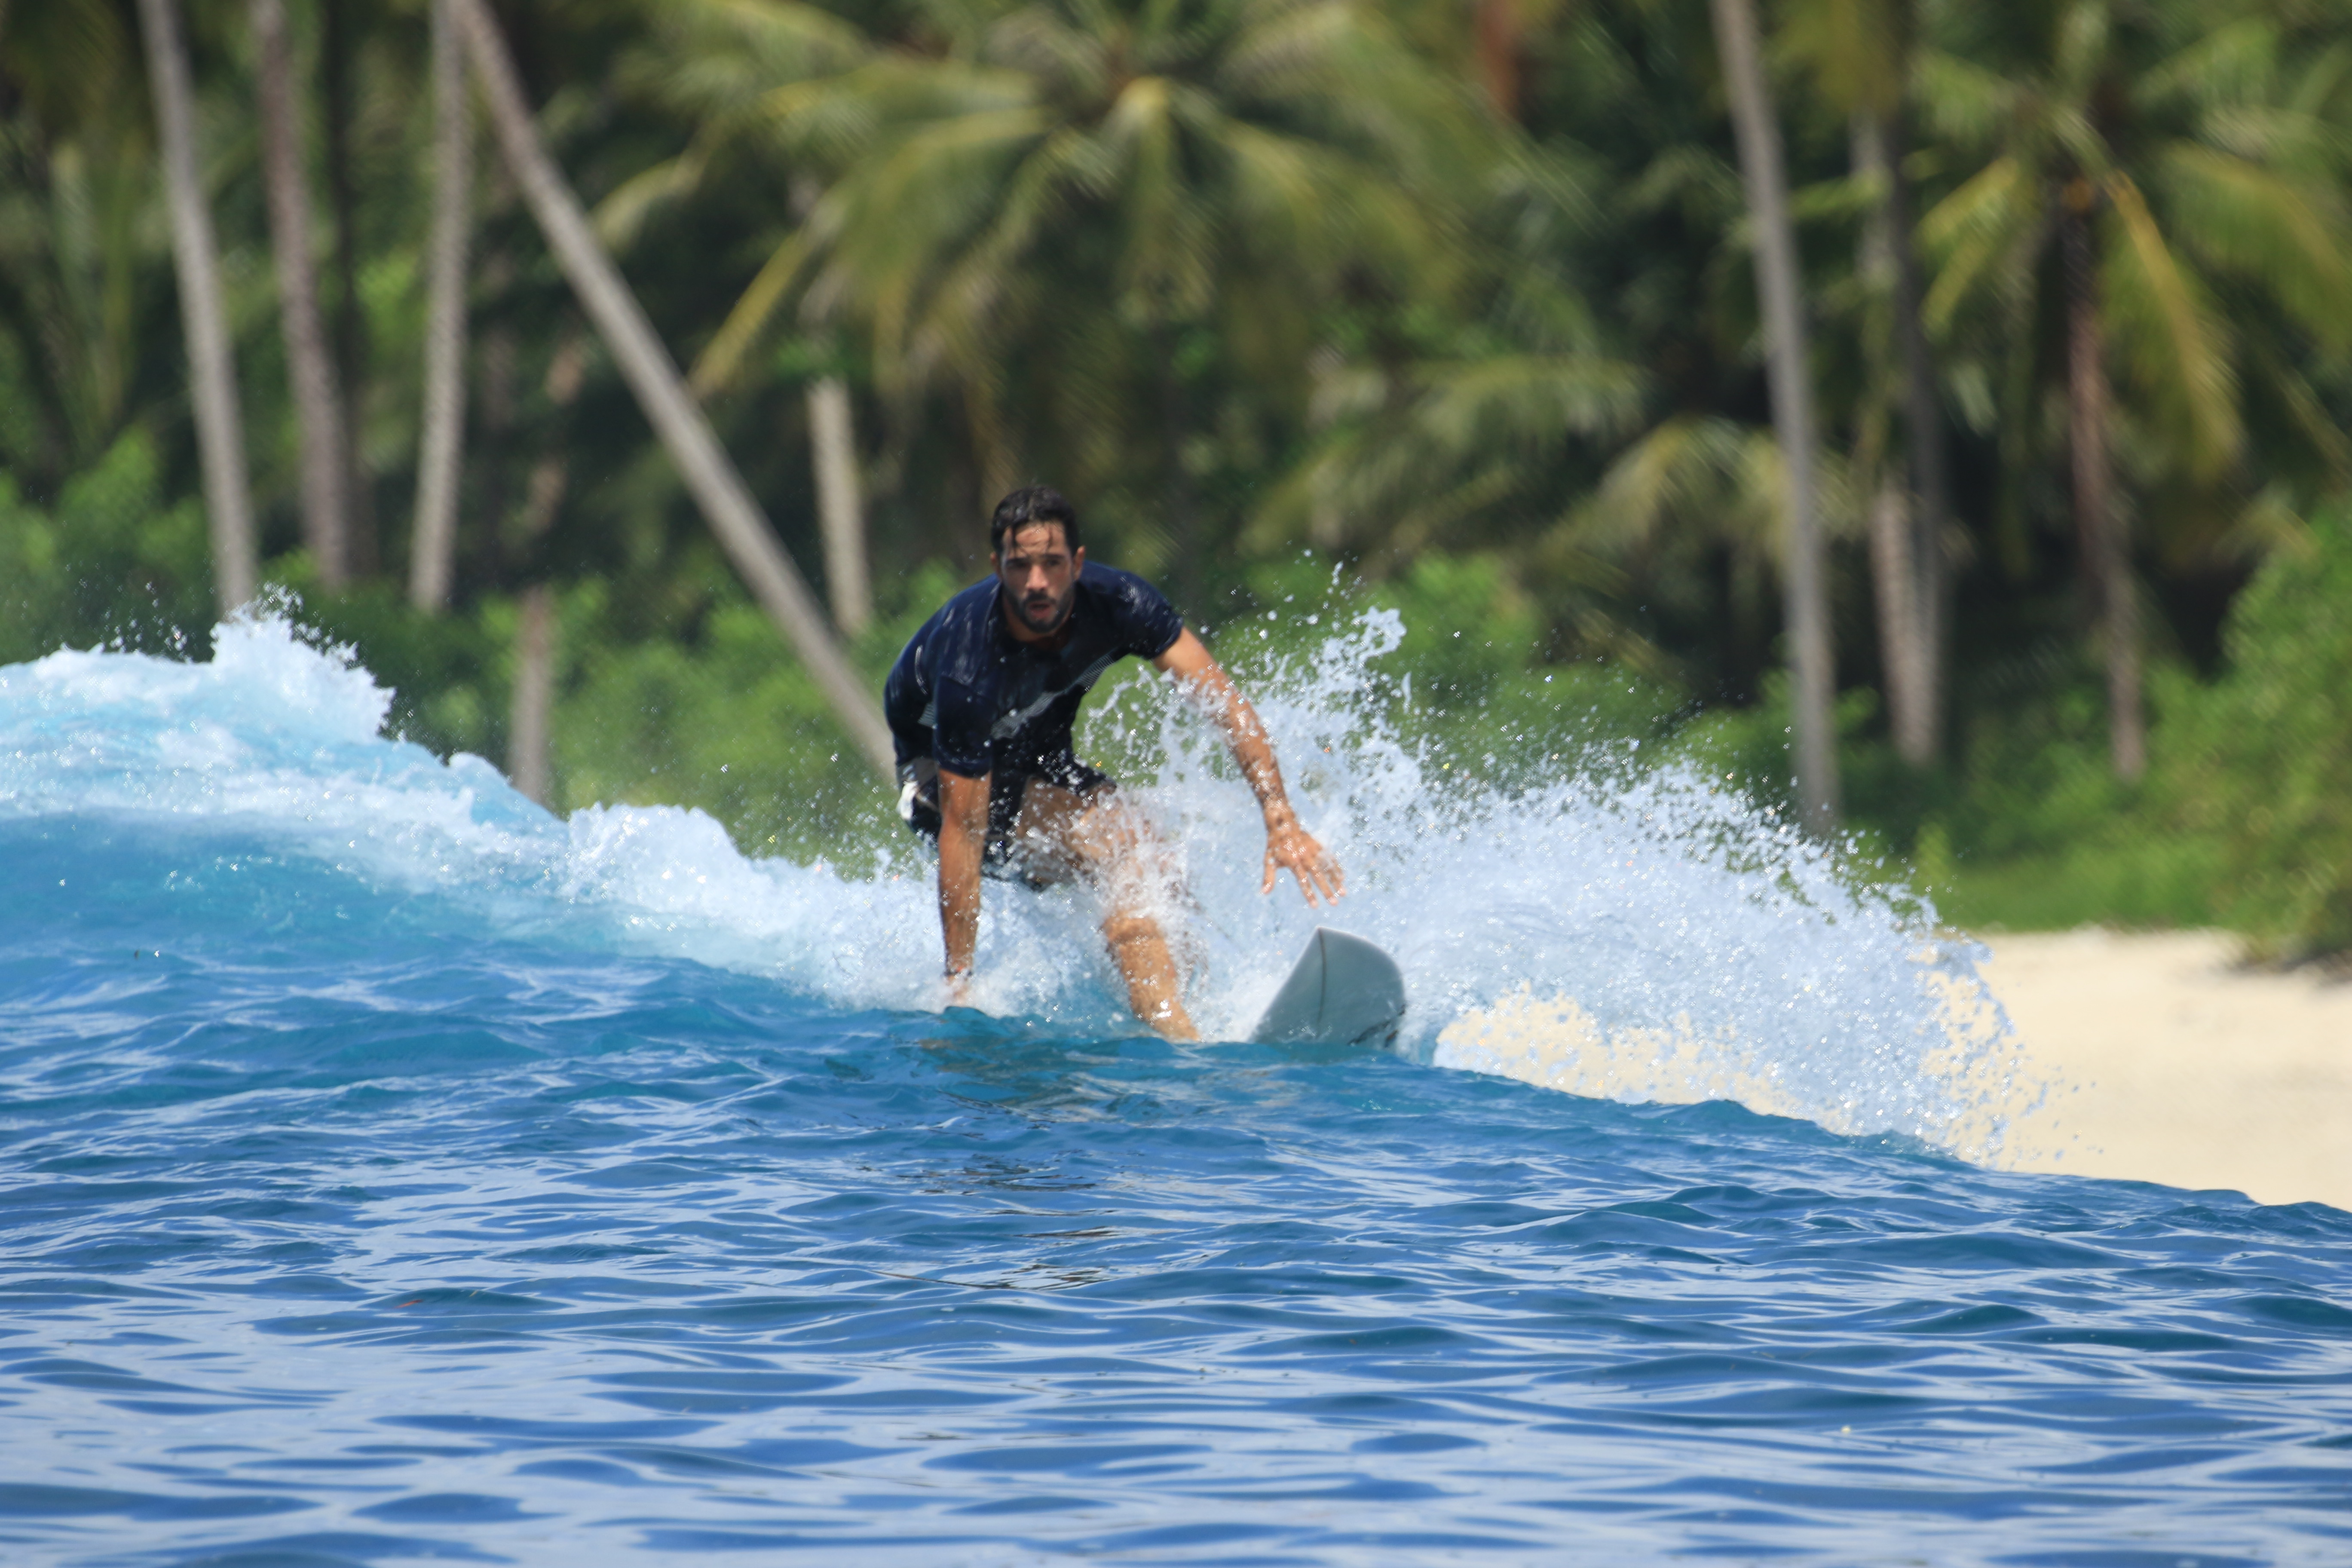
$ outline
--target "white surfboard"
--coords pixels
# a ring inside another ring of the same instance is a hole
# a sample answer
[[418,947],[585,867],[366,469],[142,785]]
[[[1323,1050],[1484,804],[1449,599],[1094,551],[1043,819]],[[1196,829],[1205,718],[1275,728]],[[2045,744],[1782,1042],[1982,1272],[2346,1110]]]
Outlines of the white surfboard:
[[1259,1043],[1316,1042],[1389,1046],[1396,1039],[1407,1004],[1402,977],[1395,963],[1383,951],[1363,939],[1319,926],[1284,984],[1248,1037]]

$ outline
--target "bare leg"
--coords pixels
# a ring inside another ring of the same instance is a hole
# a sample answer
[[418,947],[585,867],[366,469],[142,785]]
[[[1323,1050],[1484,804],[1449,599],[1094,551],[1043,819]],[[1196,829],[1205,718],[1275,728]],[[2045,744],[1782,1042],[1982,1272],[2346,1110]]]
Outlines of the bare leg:
[[1150,915],[1111,913],[1105,918],[1101,930],[1128,987],[1130,1006],[1138,1017],[1170,1039],[1191,1041],[1201,1037],[1181,1002],[1181,977],[1160,923]]
[[1109,788],[1083,793],[1034,779],[1026,788],[1013,835],[1025,869],[1048,880],[1081,878],[1096,889],[1105,906],[1101,930],[1128,989],[1130,1006],[1137,1017],[1171,1039],[1194,1040],[1200,1037],[1181,1001],[1182,973],[1151,904],[1173,881],[1166,851],[1145,819]]

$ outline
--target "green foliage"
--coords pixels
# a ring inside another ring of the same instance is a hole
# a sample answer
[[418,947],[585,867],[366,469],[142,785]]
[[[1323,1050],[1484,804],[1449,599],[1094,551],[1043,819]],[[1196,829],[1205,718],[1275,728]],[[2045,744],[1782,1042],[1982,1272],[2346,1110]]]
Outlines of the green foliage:
[[722,821],[748,852],[813,859],[838,856],[860,838],[874,837],[873,811],[886,794],[839,734],[823,700],[764,617],[750,605],[730,605],[711,616],[699,645],[652,642],[603,647],[572,629],[593,626],[596,595],[592,590],[566,604],[567,643],[589,647],[560,709],[556,763],[562,807],[604,803],[669,804],[699,807]]
[[[1696,715],[1674,736],[1670,755],[1709,779],[1718,779],[1751,800],[1780,812],[1793,814],[1795,800],[1790,746],[1792,721],[1789,681],[1784,672],[1775,672],[1765,678],[1761,700],[1748,707],[1715,709]],[[1832,717],[1843,749],[1849,752],[1877,715],[1876,694],[1865,688],[1843,692]]]
[[2038,480],[2064,452],[2057,429],[2035,415],[2067,374],[2057,215],[2078,211],[2096,272],[2095,308],[2120,409],[2108,437],[2122,456],[2126,481],[2145,498],[2138,524],[2177,560],[2269,529],[2280,489],[2305,501],[2341,488],[2347,477],[2340,424],[2319,415],[2304,342],[2340,358],[2352,316],[2352,213],[2347,212],[2341,12],[2206,0],[2120,6],[2103,0],[2063,0],[2022,10],[1956,5],[1929,27],[1919,55],[1919,120],[1948,169],[1949,192],[1924,214],[1919,236],[1937,269],[1923,309],[1951,374],[1993,389],[1974,416],[2003,446],[2004,548],[2021,552],[2025,519],[2072,531]]
[[[725,825],[748,854],[837,861],[872,850],[905,850],[890,794],[849,744],[816,689],[762,613],[739,595],[730,596],[707,617],[694,637],[628,641],[606,636],[613,616],[611,590],[603,584],[585,584],[564,595],[562,642],[569,666],[557,713],[557,805],[565,810],[599,803],[671,804],[702,808]],[[894,584],[896,604],[852,652],[876,690],[906,638],[960,585],[943,565],[931,563]]]
[[[1911,859],[1917,885],[1934,898],[1941,919],[1963,927],[2042,931],[2096,922],[2136,928],[2210,925],[2219,918],[2213,897],[2218,863],[2215,841],[2166,817],[2158,804],[2168,798],[2159,781],[2134,788],[2115,779],[2107,750],[2103,692],[2097,672],[2085,660],[2057,670],[2050,687],[2025,699],[1974,706],[1953,763],[1926,773],[1904,764],[1887,743],[1862,732],[1846,735],[1841,758],[1850,820],[1865,839]],[[2153,748],[2160,762],[2175,744],[2182,713],[2202,699],[2202,687],[2176,666],[2158,670],[2152,680]]]
[[[2154,673],[2149,777],[2142,786],[2119,784],[2108,765],[2099,689],[2088,667],[2074,668],[2031,701],[1975,713],[1961,761],[1947,773],[1925,777],[1899,767],[1881,746],[1848,743],[1846,780],[1853,815],[1912,855],[1945,917],[1959,924],[2035,929],[2098,922],[2134,926],[2227,925],[2253,938],[2259,951],[2284,959],[2352,950],[2352,514],[2340,505],[2315,520],[2303,546],[2275,554],[2235,602],[2225,631],[2225,668],[2209,682],[2175,665]],[[1733,731],[1758,721],[1745,716],[1710,722]]]
[[[804,390],[820,374],[851,384],[882,623],[852,652],[876,683],[902,637],[977,565],[980,520],[1004,485],[1040,479],[1074,495],[1107,558],[1160,576],[1255,689],[1366,608],[1395,609],[1408,635],[1374,669],[1370,701],[1437,759],[1509,782],[1573,767],[1689,764],[1774,805],[1786,799],[1788,715],[1777,677],[1779,493],[1739,184],[1704,7],[1622,0],[1487,7],[1517,31],[1500,40],[1421,0],[1229,0],[1181,6],[1013,0],[805,5],[795,0],[514,0],[499,7],[557,159],[579,187],[790,550],[818,560]],[[1948,918],[1976,924],[2232,922],[2285,953],[2352,944],[2344,521],[2302,525],[2352,487],[2352,99],[2339,4],[1792,0],[1773,8],[1783,123],[1811,310],[1842,665],[1841,748],[1855,860],[1909,855]],[[323,303],[340,323],[381,571],[345,595],[320,593],[298,553],[289,429],[239,7],[190,8],[206,190],[220,231],[266,554],[321,639],[348,644],[398,696],[394,728],[435,748],[506,760],[518,590],[551,581],[562,617],[554,756],[557,804],[671,801],[706,807],[758,853],[905,852],[887,802],[716,550],[609,360],[593,347],[578,398],[558,404],[546,375],[583,319],[507,179],[478,179],[471,401],[456,607],[425,618],[403,600],[430,177],[419,8],[350,9],[340,46],[297,18],[321,85],[309,152],[320,192]],[[213,607],[175,290],[134,26],[112,0],[0,5],[0,658],[95,643],[200,651]],[[1957,597],[1948,760],[1916,771],[1881,740],[1860,503],[1889,459],[1885,307],[1857,259],[1880,194],[1854,174],[1851,111],[1906,110],[1909,181],[1951,444]],[[2101,677],[2083,642],[2068,469],[2064,299],[2050,216],[2080,178],[2092,194],[2116,409],[2112,438],[2148,616],[2151,772],[2137,789],[2112,777]],[[522,521],[550,476],[562,497],[543,533]],[[2021,640],[2063,650],[2013,679]]]
[[429,616],[417,614],[391,584],[366,583],[332,596],[310,585],[307,562],[296,557],[273,563],[270,575],[295,594],[294,617],[323,644],[349,647],[379,683],[395,693],[386,729],[446,756],[461,751],[493,759],[505,756],[508,675],[500,663],[511,641],[511,615],[506,600],[486,601],[467,616]]
[[63,646],[105,643],[147,651],[176,650],[210,626],[211,574],[203,510],[194,499],[169,500],[163,487],[152,440],[135,429],[116,440],[94,467],[66,482],[53,509],[41,508],[24,498],[13,475],[0,472],[0,663],[37,658]]
[[2183,712],[2167,747],[2165,784],[2176,798],[2172,815],[2187,830],[2217,845],[2221,911],[2281,957],[2352,950],[2352,511],[2339,506],[2315,521],[2308,548],[2280,552],[2264,567],[2233,607],[2227,636],[2230,669]]

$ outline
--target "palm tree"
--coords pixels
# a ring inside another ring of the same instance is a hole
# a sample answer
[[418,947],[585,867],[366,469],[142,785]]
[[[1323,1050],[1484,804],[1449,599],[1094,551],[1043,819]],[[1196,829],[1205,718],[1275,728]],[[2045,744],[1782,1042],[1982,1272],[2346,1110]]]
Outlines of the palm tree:
[[196,164],[192,79],[176,0],[139,0],[165,178],[212,542],[216,597],[225,615],[250,601],[257,586],[258,572],[232,343],[222,300],[217,250]]
[[504,41],[485,0],[454,0],[455,15],[489,109],[491,122],[509,170],[588,318],[597,330],[722,547],[761,606],[798,654],[855,746],[884,778],[893,771],[892,745],[877,702],[845,658],[800,574],[774,539],[772,530],[689,395],[676,367],[594,233],[577,198],[542,143]]
[[[864,503],[859,475],[852,397],[846,378],[838,373],[817,375],[806,387],[804,397],[824,555],[825,579],[835,623],[844,635],[854,639],[865,632],[872,617]],[[795,221],[805,224],[813,210],[817,193],[813,182],[804,179],[793,183]]]
[[427,262],[428,288],[425,375],[419,452],[416,510],[411,535],[410,600],[428,615],[446,607],[453,574],[457,494],[463,455],[467,325],[467,262],[471,225],[472,108],[463,49],[450,0],[432,0],[431,25],[435,177],[433,215]]
[[354,574],[371,575],[381,568],[381,544],[360,435],[367,405],[367,335],[359,280],[359,199],[352,143],[356,100],[353,67],[359,41],[355,35],[352,0],[321,0],[319,46],[322,156],[333,237],[332,260],[337,287],[331,336],[337,379],[343,395],[342,492],[346,500],[350,562]]
[[[1861,413],[1861,456],[1868,474],[1871,552],[1891,727],[1898,753],[1916,768],[1930,765],[1941,748],[1946,629],[1949,587],[1947,536],[1950,509],[1939,398],[1920,315],[1921,280],[1902,158],[1905,119],[1898,110],[1859,110],[1853,120],[1854,172],[1880,192],[1865,226],[1861,270],[1868,302],[1864,336],[1870,384]],[[1890,405],[1900,404],[1908,443],[1899,464],[1887,454]]]
[[[1569,445],[1581,438],[1597,446],[1632,432],[1641,414],[1645,380],[1634,367],[1601,353],[1587,334],[1529,334],[1510,348],[1388,364],[1334,363],[1320,378],[1314,411],[1322,434],[1307,457],[1260,504],[1252,542],[1267,548],[1306,531],[1320,547],[1360,551],[1375,569],[1438,543],[1503,543],[1515,532],[1538,553],[1580,560],[1590,554],[1578,529],[1549,529],[1540,512]],[[1601,647],[1623,641],[1619,628],[1595,621],[1578,638]],[[1586,604],[1586,619],[1601,612]]]
[[698,382],[724,385],[788,299],[811,321],[856,320],[870,336],[878,385],[903,406],[931,388],[950,388],[965,416],[986,485],[1010,482],[1039,451],[1055,452],[1074,489],[1126,490],[1108,510],[1161,523],[1183,573],[1201,542],[1192,445],[1209,382],[1244,387],[1298,413],[1318,321],[1342,298],[1391,299],[1434,290],[1460,271],[1454,246],[1488,132],[1465,93],[1412,56],[1368,9],[1339,0],[1223,0],[1198,8],[1029,1],[930,14],[944,55],[884,47],[846,68],[779,84],[743,126],[841,171],[807,221],[785,237],[704,355]]
[[825,577],[835,623],[845,636],[855,639],[868,627],[872,616],[862,500],[849,384],[839,375],[824,375],[810,383],[805,396],[824,552]]
[[[825,134],[810,135],[795,112],[795,90],[871,60],[875,47],[854,25],[792,0],[744,5],[724,0],[665,0],[648,7],[654,40],[631,63],[626,72],[667,109],[685,116],[698,128],[690,147],[625,183],[598,210],[599,230],[616,247],[633,243],[654,211],[698,189],[732,144],[747,144],[777,164],[789,197],[773,210],[765,242],[772,249],[807,222],[823,188],[814,171],[837,172]],[[829,600],[835,625],[849,638],[858,637],[871,622],[872,604],[854,406],[849,381],[835,370],[809,378],[803,394]],[[721,392],[740,368],[740,356],[703,357],[691,384],[706,399]],[[814,323],[820,358],[839,362],[839,345],[833,323]]]
[[[1915,26],[1912,0],[1811,0],[1790,10],[1784,46],[1806,62],[1824,100],[1851,119],[1852,174],[1867,187],[1868,208],[1859,257],[1865,383],[1855,412],[1857,478],[1867,493],[1870,549],[1889,719],[1898,753],[1916,767],[1930,764],[1939,750],[1945,683],[1945,625],[1949,588],[1947,534],[1950,511],[1942,416],[1936,376],[1919,315],[1922,289],[1906,156],[1910,144],[1908,104]],[[1905,440],[1891,439],[1898,408]]]
[[[1683,12],[1647,4],[1564,10],[1529,4],[1515,18],[1547,29],[1528,38],[1530,57],[1580,62],[1577,73],[1535,77],[1525,137],[1513,135],[1470,228],[1475,303],[1400,354],[1391,344],[1318,352],[1308,454],[1263,502],[1248,542],[1268,550],[1305,532],[1320,546],[1356,552],[1376,572],[1430,544],[1498,550],[1544,592],[1558,648],[1616,658],[1661,674],[1700,677],[1664,651],[1658,633],[1687,625],[1720,658],[1717,690],[1752,694],[1756,662],[1775,631],[1769,599],[1788,583],[1786,465],[1769,431],[1753,426],[1754,289],[1737,281],[1749,268],[1740,184],[1712,97],[1712,52]],[[1853,510],[1833,464],[1815,497],[1824,527],[1843,524]],[[1482,55],[1455,67],[1491,88],[1496,67]]]
[[1809,832],[1824,838],[1833,830],[1840,807],[1831,710],[1833,684],[1824,562],[1815,498],[1815,437],[1802,298],[1780,138],[1764,77],[1753,0],[1710,0],[1716,36],[1754,227],[1757,289],[1762,308],[1774,418],[1785,470],[1788,541],[1784,577],[1793,680],[1795,760],[1801,819]]
[[577,400],[586,367],[585,343],[575,327],[558,339],[545,378],[545,393],[556,423],[531,469],[520,521],[521,531],[533,558],[526,569],[530,577],[518,596],[507,770],[517,791],[543,805],[554,804],[551,748],[560,626],[554,584],[546,578],[543,560],[547,540],[559,518],[570,482],[564,415]]
[[[2263,468],[2288,474],[2339,468],[2342,447],[2303,365],[2274,345],[2298,338],[2339,355],[2352,345],[2352,229],[2338,119],[2345,105],[2340,39],[2317,20],[2295,26],[2267,7],[2074,0],[2047,7],[2020,3],[1952,11],[1918,62],[1927,123],[1952,153],[1968,155],[1964,181],[1926,216],[1921,228],[1939,264],[1925,306],[1929,329],[1960,341],[1960,322],[1994,328],[2005,346],[2001,425],[2012,487],[2029,465],[2042,319],[2062,323],[2059,349],[2077,556],[2103,635],[2113,770],[2129,781],[2146,765],[2137,599],[2129,514],[2169,521],[2177,547],[2207,548],[2278,510],[2278,493],[2254,481],[2249,448],[2263,449]],[[2141,473],[2137,487],[2118,484],[2119,457]],[[2249,396],[2278,416],[2249,426]],[[2044,312],[2041,293],[2054,279],[2057,308]]]
[[289,384],[299,435],[303,534],[322,586],[340,590],[351,577],[346,462],[347,447],[341,390],[319,305],[310,216],[282,0],[249,0],[250,25],[254,35],[263,168]]

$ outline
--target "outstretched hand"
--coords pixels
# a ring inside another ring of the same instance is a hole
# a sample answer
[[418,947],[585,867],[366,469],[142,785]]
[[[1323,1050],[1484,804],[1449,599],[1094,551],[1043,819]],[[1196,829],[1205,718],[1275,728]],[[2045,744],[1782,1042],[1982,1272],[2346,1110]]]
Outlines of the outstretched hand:
[[1344,895],[1344,878],[1339,865],[1295,819],[1269,828],[1261,894],[1272,893],[1281,868],[1292,871],[1308,905],[1313,906],[1323,900],[1335,903]]

